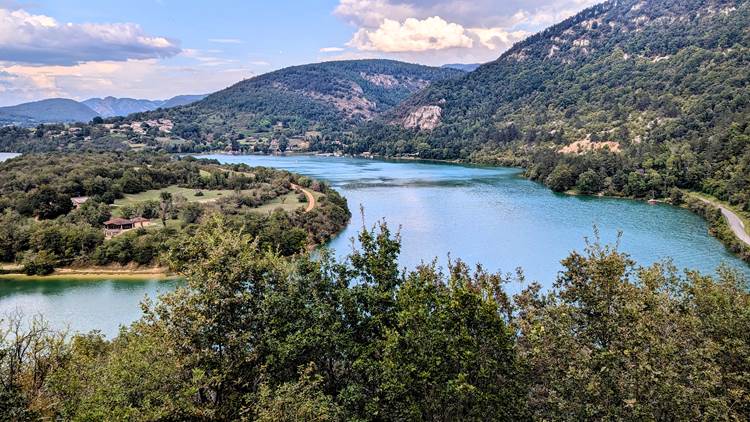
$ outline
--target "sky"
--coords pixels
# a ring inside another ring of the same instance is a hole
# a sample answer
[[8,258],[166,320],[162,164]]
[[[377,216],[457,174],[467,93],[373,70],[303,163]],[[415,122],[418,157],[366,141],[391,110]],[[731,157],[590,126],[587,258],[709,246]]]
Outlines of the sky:
[[251,0],[56,0],[0,0],[0,106],[48,98],[61,97],[79,100],[108,96],[155,99],[165,99],[176,95],[210,93],[256,75],[293,65],[332,60],[367,58],[387,58],[429,65],[452,63],[480,63],[494,60],[515,43],[598,2],[594,0]]

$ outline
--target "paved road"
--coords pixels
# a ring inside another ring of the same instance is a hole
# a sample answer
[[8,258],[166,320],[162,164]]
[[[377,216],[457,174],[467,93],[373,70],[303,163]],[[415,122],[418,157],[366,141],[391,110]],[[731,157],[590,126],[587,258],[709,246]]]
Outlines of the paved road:
[[712,205],[720,209],[723,215],[726,219],[729,224],[731,229],[737,238],[744,242],[746,245],[750,246],[750,236],[747,232],[744,224],[742,220],[734,212],[720,204],[703,198],[699,198],[704,202]]

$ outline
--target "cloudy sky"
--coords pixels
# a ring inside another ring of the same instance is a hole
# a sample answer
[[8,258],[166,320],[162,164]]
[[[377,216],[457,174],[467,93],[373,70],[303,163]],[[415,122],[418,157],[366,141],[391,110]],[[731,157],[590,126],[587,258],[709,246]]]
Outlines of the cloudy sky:
[[593,0],[213,0],[64,0],[0,0],[0,106],[53,97],[63,97],[81,100],[97,96],[112,96],[159,99],[176,95],[212,92],[248,77],[290,65],[329,60],[359,58],[389,58],[432,65],[491,61],[514,43],[597,2]]

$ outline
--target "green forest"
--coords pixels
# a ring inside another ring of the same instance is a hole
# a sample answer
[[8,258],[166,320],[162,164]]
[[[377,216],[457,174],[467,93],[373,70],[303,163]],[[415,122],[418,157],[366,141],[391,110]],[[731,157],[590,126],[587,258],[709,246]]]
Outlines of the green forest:
[[[82,267],[114,264],[161,265],[161,255],[184,237],[191,237],[199,225],[216,214],[221,215],[237,230],[257,239],[259,248],[277,251],[284,256],[296,254],[311,246],[322,244],[346,226],[350,213],[345,199],[324,183],[284,171],[243,165],[219,165],[216,161],[160,154],[128,153],[53,154],[28,154],[0,163],[0,262],[21,264],[27,274],[46,275],[58,267]],[[120,233],[110,238],[102,226],[113,216],[148,219],[151,224]],[[306,195],[293,189],[292,184],[302,186],[319,195],[316,206],[308,212],[303,212],[304,206],[285,208],[283,203]],[[117,205],[120,199],[148,191],[153,192],[153,199],[133,200]],[[86,198],[77,208],[71,198]],[[211,193],[214,198],[203,201]],[[185,196],[190,191],[192,201]]]
[[0,335],[0,402],[5,420],[304,420],[308,421],[371,420],[747,420],[750,415],[750,345],[750,297],[746,283],[733,271],[721,270],[715,279],[692,271],[681,275],[667,262],[643,269],[615,248],[594,243],[566,258],[553,288],[544,292],[536,283],[512,297],[504,289],[524,275],[503,276],[453,260],[445,270],[428,263],[410,271],[399,270],[400,237],[383,222],[359,232],[358,249],[341,261],[324,252],[313,259],[308,253],[286,258],[260,245],[257,237],[236,230],[222,215],[216,215],[168,250],[167,257],[185,278],[185,283],[156,302],[143,302],[144,316],[110,340],[95,332],[70,336],[48,329],[43,321],[11,318]]
[[[382,60],[345,61],[296,66],[248,79],[188,106],[75,125],[43,125],[31,130],[10,127],[0,128],[0,149],[21,152],[149,149],[172,152],[220,151],[275,153],[298,150],[446,160],[525,167],[527,176],[557,191],[651,199],[675,198],[678,190],[703,192],[726,202],[742,212],[750,213],[750,127],[748,121],[750,66],[750,3],[740,0],[651,1],[641,5],[637,0],[598,4],[515,45],[500,58],[469,73]],[[432,129],[406,128],[405,119],[421,107],[439,107],[439,124]],[[153,126],[136,133],[128,124],[149,119],[168,119],[175,125],[169,133]]]

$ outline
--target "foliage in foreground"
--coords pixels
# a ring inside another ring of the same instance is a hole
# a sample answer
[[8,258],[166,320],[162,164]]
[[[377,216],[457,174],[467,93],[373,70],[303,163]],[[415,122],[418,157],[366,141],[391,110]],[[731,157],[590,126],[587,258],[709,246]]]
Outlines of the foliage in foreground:
[[171,253],[186,277],[185,284],[156,303],[144,303],[145,316],[110,341],[95,333],[74,336],[70,341],[36,326],[28,334],[17,328],[0,336],[0,403],[11,420],[32,420],[43,417],[79,420],[454,420],[725,419],[744,420],[750,416],[750,341],[750,299],[744,279],[723,269],[716,280],[691,271],[681,277],[668,263],[642,269],[615,248],[592,244],[582,253],[571,253],[553,289],[545,293],[535,284],[511,299],[503,289],[509,278],[454,262],[444,273],[431,263],[407,272],[398,269],[400,241],[385,224],[359,233],[360,249],[341,262],[328,256],[284,258],[258,247],[257,238],[229,230],[219,217],[202,226]]

